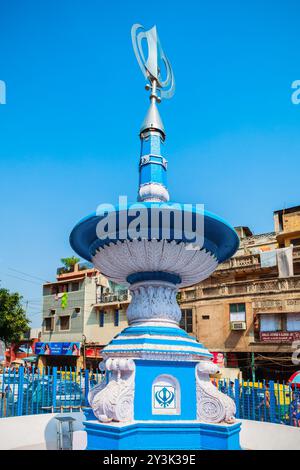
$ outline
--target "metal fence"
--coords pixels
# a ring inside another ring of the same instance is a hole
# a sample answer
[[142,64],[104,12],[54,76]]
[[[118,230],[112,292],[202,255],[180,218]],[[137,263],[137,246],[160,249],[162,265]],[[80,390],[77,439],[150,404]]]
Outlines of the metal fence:
[[[28,369],[19,366],[19,369],[4,368],[0,373],[0,417],[7,417],[54,412],[65,412],[85,410],[89,409],[87,398],[89,389],[107,378],[99,371],[95,372],[70,368],[47,367],[42,370],[36,368]],[[236,417],[239,418],[283,424],[300,427],[300,389],[293,388],[288,384],[271,381],[267,382],[232,381],[223,379],[214,381],[219,390],[227,394],[235,401],[237,410]]]
[[282,424],[298,427],[300,427],[300,389],[293,387],[289,384],[270,381],[260,381],[253,383],[249,381],[243,381],[237,380],[233,381],[222,379],[214,382],[218,389],[229,396],[235,401],[236,407],[236,416],[237,418]]
[[28,369],[20,367],[17,369],[4,368],[0,373],[0,417],[8,417],[24,415],[54,412],[68,412],[80,411],[88,406],[87,395],[90,388],[104,380],[104,375],[99,371],[95,373],[87,370],[74,370],[74,368],[66,368],[48,367],[43,369],[42,371],[36,368]]

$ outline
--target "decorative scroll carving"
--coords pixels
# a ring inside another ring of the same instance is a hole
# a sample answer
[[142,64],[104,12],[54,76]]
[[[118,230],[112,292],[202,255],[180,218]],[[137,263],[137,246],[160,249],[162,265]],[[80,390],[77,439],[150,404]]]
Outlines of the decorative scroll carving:
[[108,383],[102,383],[91,389],[88,396],[88,400],[92,408],[95,415],[99,421],[104,422],[116,421],[119,422],[127,422],[133,420],[134,386],[135,366],[133,359],[123,358],[114,358],[107,360],[105,365],[106,371],[110,371],[112,375]]
[[231,423],[235,421],[234,417],[236,410],[234,401],[229,397],[221,392],[211,383],[209,374],[215,374],[218,370],[217,365],[209,361],[200,361],[196,367],[196,384],[197,406],[197,419],[210,423],[218,423],[222,422]]

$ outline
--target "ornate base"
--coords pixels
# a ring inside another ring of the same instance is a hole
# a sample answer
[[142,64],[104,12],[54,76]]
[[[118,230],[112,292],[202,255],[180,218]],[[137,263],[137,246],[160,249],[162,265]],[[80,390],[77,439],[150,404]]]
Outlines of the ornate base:
[[152,422],[138,421],[128,425],[121,425],[117,423],[103,424],[96,421],[88,421],[84,422],[85,428],[87,432],[87,450],[240,450],[239,435],[241,424],[237,423],[229,425],[225,424],[220,425],[203,423],[196,422],[192,421],[160,422]]
[[89,394],[89,401],[95,415],[102,423],[115,422],[131,423],[135,420],[196,420],[209,423],[225,423],[230,424],[234,423],[235,405],[232,399],[222,393],[211,383],[209,375],[217,371],[217,366],[210,361],[172,361],[152,359],[141,359],[111,358],[106,361],[106,368],[110,375],[109,383],[103,383],[93,388]]
[[[204,346],[178,326],[181,313],[176,301],[176,288],[171,282],[150,280],[133,283],[131,289],[133,298],[127,312],[129,325],[102,350],[108,381],[95,387],[90,391],[88,399],[95,417],[103,424],[111,423],[112,428],[91,428],[101,431],[101,435],[123,429],[126,437],[128,429],[133,430],[128,435],[136,436],[125,440],[124,448],[146,448],[142,442],[148,425],[154,427],[155,431],[149,431],[149,436],[156,435],[158,426],[166,440],[161,443],[158,436],[158,448],[166,449],[171,448],[227,448],[227,424],[234,425],[235,404],[231,399],[222,393],[211,383],[209,375],[214,373],[219,369],[210,360],[212,356]],[[168,447],[177,430],[181,434],[188,433],[181,443],[180,438],[174,447]],[[205,424],[221,424],[220,430],[208,428]],[[111,435],[102,448],[107,448],[115,438]],[[199,429],[208,433],[206,442],[199,439],[207,434],[199,435]],[[220,441],[214,442],[212,436],[220,436]],[[175,423],[171,425],[165,425],[161,429],[161,423]],[[149,449],[153,445],[151,437],[149,441]],[[96,445],[92,439],[91,449]],[[136,422],[143,423],[136,428]],[[90,425],[86,424],[88,430]]]

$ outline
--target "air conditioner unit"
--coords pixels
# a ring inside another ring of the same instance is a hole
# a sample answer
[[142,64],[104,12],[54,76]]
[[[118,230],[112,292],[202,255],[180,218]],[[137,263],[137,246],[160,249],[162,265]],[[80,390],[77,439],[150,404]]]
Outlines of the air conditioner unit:
[[235,321],[233,322],[231,322],[231,330],[246,330],[246,322],[240,321],[242,322]]

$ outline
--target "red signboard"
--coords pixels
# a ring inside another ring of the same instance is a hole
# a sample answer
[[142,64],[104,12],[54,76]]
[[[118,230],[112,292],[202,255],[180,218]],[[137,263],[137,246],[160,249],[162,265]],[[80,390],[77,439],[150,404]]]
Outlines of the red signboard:
[[99,358],[101,357],[101,352],[102,348],[100,347],[87,347],[85,350],[85,355],[86,357]]
[[260,332],[260,341],[265,342],[286,343],[290,343],[294,341],[295,340],[300,340],[300,331],[294,332],[280,331],[276,331],[278,332]]

